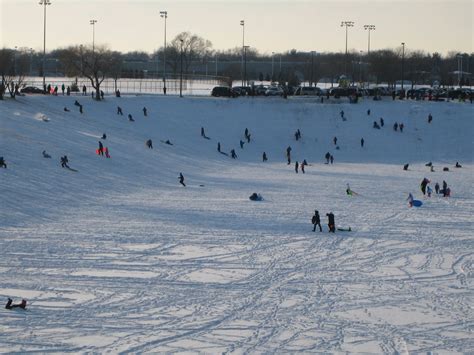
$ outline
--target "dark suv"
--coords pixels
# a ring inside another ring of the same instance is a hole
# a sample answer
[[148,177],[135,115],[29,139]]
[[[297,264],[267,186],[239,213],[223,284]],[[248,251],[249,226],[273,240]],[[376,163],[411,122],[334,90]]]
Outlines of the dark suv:
[[235,91],[228,87],[221,86],[217,86],[212,89],[211,95],[215,97],[236,97],[239,95]]

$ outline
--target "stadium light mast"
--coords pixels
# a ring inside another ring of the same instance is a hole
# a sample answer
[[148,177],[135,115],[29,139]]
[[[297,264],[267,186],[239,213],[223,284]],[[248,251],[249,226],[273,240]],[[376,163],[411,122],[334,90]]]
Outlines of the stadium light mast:
[[167,15],[167,11],[160,11],[160,17],[164,18],[164,49],[163,58],[164,56],[163,63],[163,84],[164,82],[163,91],[164,95],[166,95],[166,29]]
[[245,86],[248,86],[247,75],[247,49],[251,46],[244,46],[244,55],[245,59],[244,66],[244,76]]
[[182,98],[182,91],[183,73],[183,44],[184,40],[182,39],[180,39],[180,97]]
[[50,0],[40,0],[39,4],[44,6],[44,34],[43,53],[43,61],[42,65],[43,79],[43,88],[45,91],[46,86],[45,81],[45,56],[46,36],[46,6],[51,4]]
[[274,56],[275,52],[272,52],[272,74],[271,79],[273,82],[274,74]]
[[245,43],[245,20],[242,20],[241,19],[240,24],[242,27],[242,36],[243,40],[242,45],[242,57],[241,70],[242,82],[242,86],[244,86],[244,61]]
[[90,21],[91,26],[92,24],[93,32],[92,44],[93,54],[95,51],[95,25],[97,22],[97,20],[93,19],[91,20]]
[[367,53],[369,56],[370,52],[370,32],[376,29],[375,25],[364,25],[364,29],[368,31],[368,49]]
[[401,43],[402,47],[402,77],[401,90],[403,94],[404,86],[404,58],[405,46],[405,42],[403,42]]
[[345,73],[343,74],[347,75],[347,64],[348,46],[348,27],[352,27],[354,26],[354,22],[352,21],[342,21],[341,23],[341,27],[346,27],[345,47],[345,56],[344,69]]

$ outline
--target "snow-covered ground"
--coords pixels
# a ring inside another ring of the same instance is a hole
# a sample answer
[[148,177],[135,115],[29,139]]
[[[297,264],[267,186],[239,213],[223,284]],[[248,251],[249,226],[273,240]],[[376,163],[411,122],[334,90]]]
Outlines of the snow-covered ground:
[[[253,98],[217,99],[206,97],[107,97],[103,103],[76,97],[85,106],[82,116],[73,104],[75,97],[28,96],[0,102],[0,156],[4,156],[9,168],[0,170],[0,300],[29,301],[27,311],[0,309],[0,352],[155,352],[258,353],[331,352],[404,353],[411,352],[460,353],[474,350],[473,243],[473,106],[467,103],[364,101],[358,104],[320,103],[310,99]],[[418,185],[424,176],[440,184],[444,179],[452,189],[452,197],[423,198]],[[307,159],[306,174],[295,174],[293,165],[286,165],[285,149],[291,144],[293,161]],[[327,233],[325,213],[334,212],[337,226],[352,227],[352,232]],[[112,158],[107,159],[94,154],[103,132]],[[324,231],[313,233],[310,221],[315,208],[321,213]],[[409,191],[424,202],[422,208],[408,208],[405,200]],[[236,149],[237,161],[215,151],[218,140],[225,152]],[[66,153],[75,172],[60,168],[59,158]],[[252,142],[239,149],[245,127],[250,130]],[[251,202],[247,197],[254,191],[263,194],[264,202]],[[386,125],[380,130],[372,129],[372,123],[383,116]],[[335,158],[334,165],[324,165],[324,154],[329,151]],[[391,129],[395,121],[406,125],[403,133]],[[186,189],[178,184],[178,173],[184,173]],[[359,196],[346,196],[346,182]],[[299,127],[303,139],[297,142],[293,134]],[[430,160],[434,163],[435,173],[423,165]],[[152,138],[154,149],[146,149],[144,142]],[[123,108],[124,116],[115,115],[117,104]],[[211,140],[200,138],[201,125]],[[41,157],[43,149],[53,156],[51,160]],[[269,162],[261,163],[262,151],[268,154]],[[333,145],[333,136],[338,137],[339,150]],[[136,122],[128,122],[127,114],[131,112]],[[460,169],[452,168],[457,160],[464,166]],[[401,170],[404,163],[411,163],[408,171]],[[429,112],[434,118],[431,124],[426,123]],[[344,110],[347,121],[341,120],[340,111]],[[140,111],[147,106],[148,117]],[[174,145],[162,144],[168,138]]]

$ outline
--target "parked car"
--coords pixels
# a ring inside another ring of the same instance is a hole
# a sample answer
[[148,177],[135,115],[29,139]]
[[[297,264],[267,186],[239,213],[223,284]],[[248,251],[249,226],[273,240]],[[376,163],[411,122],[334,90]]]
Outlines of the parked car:
[[265,96],[282,96],[284,93],[283,89],[281,87],[273,86],[271,87],[269,87],[265,92]]
[[354,87],[350,87],[344,88],[339,87],[335,88],[332,88],[330,91],[330,95],[334,96],[335,98],[342,97],[352,96],[356,95],[359,96],[358,88]]
[[232,87],[232,90],[238,94],[240,96],[244,96],[251,95],[252,93],[252,88],[249,86],[235,86],[237,87]]
[[319,96],[322,94],[322,90],[320,88],[316,87],[298,87],[295,92],[294,95],[297,96]]
[[265,93],[268,88],[268,86],[263,85],[259,85],[255,87],[255,95],[265,95]]
[[215,97],[236,97],[240,95],[229,87],[221,86],[217,86],[212,89],[211,95]]
[[44,94],[44,90],[36,87],[30,86],[28,86],[20,90],[21,93],[36,94]]

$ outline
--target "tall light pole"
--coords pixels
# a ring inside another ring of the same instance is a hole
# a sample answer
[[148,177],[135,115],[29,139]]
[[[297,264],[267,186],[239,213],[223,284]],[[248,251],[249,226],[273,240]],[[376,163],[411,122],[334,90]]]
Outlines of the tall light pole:
[[17,51],[18,47],[16,45],[14,48],[13,65],[13,75],[16,76],[16,63]]
[[272,70],[271,81],[273,81],[274,75],[274,53],[276,52],[272,52]]
[[182,99],[182,90],[183,72],[183,39],[180,39],[180,43],[181,47],[180,52],[180,88],[180,96]]
[[368,31],[368,49],[367,53],[369,56],[370,52],[370,32],[376,29],[375,25],[364,25],[364,29]]
[[458,86],[461,87],[462,71],[462,58],[463,58],[462,54],[458,53],[456,56],[458,60]]
[[44,91],[46,89],[45,78],[45,56],[46,36],[46,6],[51,4],[50,0],[40,0],[39,4],[44,6],[44,34],[43,53],[43,61],[42,65],[43,79],[43,87]]
[[247,48],[248,50],[249,46],[244,46],[244,76],[245,86],[248,86],[247,75]]
[[341,27],[346,27],[345,52],[345,60],[344,69],[345,73],[343,74],[347,75],[347,64],[348,46],[348,27],[352,27],[354,26],[354,22],[352,21],[342,21],[341,23]]
[[401,88],[403,94],[404,86],[404,56],[405,46],[405,42],[403,42],[401,43],[402,47],[402,79]]
[[89,21],[92,26],[93,30],[93,35],[92,44],[93,54],[95,51],[95,25],[97,22],[97,20],[93,19]]
[[164,85],[163,90],[164,95],[166,95],[166,29],[167,11],[160,11],[160,17],[164,18],[164,47],[163,58],[164,56],[163,63],[163,81]]
[[241,19],[240,24],[242,27],[242,34],[243,38],[242,47],[242,59],[241,70],[242,82],[242,86],[244,86],[244,74],[243,76],[244,68],[244,61],[245,43],[245,21]]
[[32,64],[33,48],[29,48],[30,54],[30,61],[29,76],[32,77]]

